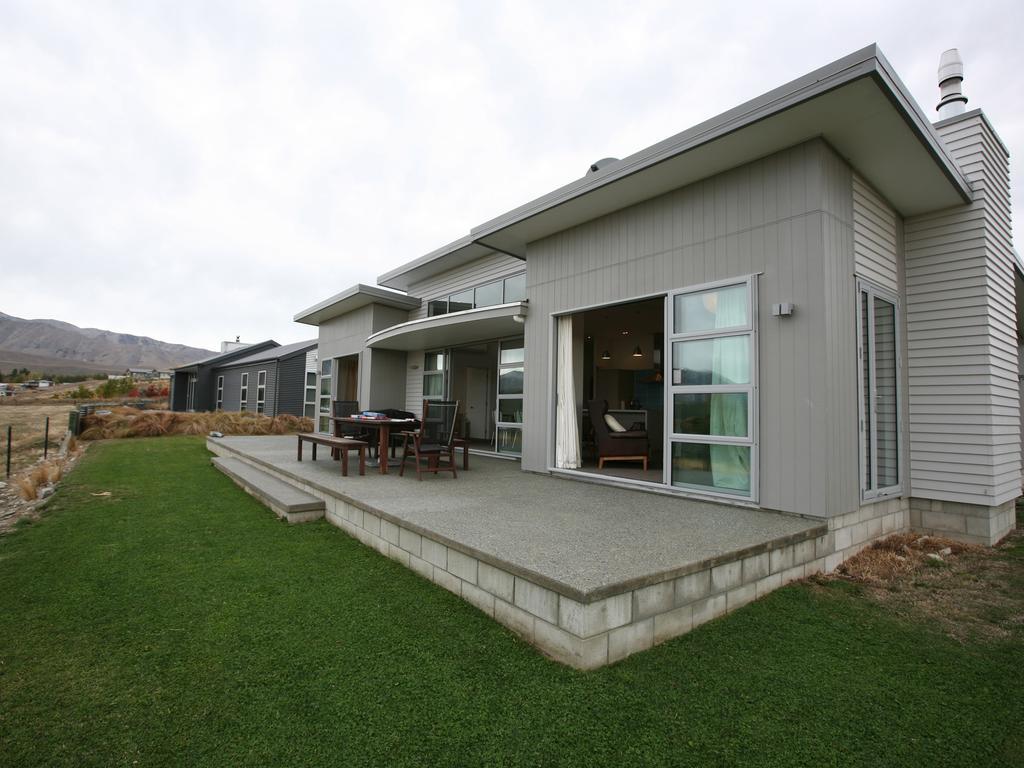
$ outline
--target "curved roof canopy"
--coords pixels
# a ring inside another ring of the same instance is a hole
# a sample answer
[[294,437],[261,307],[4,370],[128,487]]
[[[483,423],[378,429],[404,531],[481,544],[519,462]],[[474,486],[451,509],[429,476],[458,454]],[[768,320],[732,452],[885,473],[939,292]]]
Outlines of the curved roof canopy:
[[403,323],[386,329],[370,336],[367,340],[366,347],[405,351],[438,348],[523,335],[523,325],[515,317],[523,318],[527,313],[527,301],[504,304],[456,312]]

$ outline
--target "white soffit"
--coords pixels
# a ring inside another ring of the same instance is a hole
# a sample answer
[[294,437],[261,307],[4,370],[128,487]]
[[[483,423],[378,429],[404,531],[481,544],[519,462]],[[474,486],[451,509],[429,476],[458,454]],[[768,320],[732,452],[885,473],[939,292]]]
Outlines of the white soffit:
[[526,302],[516,302],[426,318],[397,325],[379,332],[369,337],[366,344],[368,348],[408,351],[439,348],[522,335],[524,326],[515,320],[515,316],[525,316],[528,310]]

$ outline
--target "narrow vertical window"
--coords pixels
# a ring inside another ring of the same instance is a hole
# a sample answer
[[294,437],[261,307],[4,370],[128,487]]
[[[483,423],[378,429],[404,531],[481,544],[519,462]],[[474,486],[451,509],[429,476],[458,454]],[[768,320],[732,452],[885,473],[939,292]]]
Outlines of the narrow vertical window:
[[522,434],[524,394],[525,348],[522,339],[501,342],[498,363],[498,376],[496,442],[496,452],[517,455],[522,454]]
[[306,374],[303,414],[306,417],[312,418],[316,415],[317,381],[317,375],[315,371],[307,371]]
[[249,373],[241,373],[240,398],[240,402],[239,411],[247,411],[248,387]]
[[900,455],[900,402],[899,307],[895,296],[862,280],[858,285],[858,372],[861,446],[861,480],[862,496],[865,500],[900,494],[902,470]]
[[423,398],[430,400],[443,400],[445,396],[445,382],[447,366],[447,355],[445,351],[430,351],[425,353],[423,373]]
[[222,375],[217,377],[216,398],[216,410],[221,410],[223,405],[223,398],[224,378]]
[[333,359],[326,359],[321,361],[320,368],[320,382],[318,402],[319,415],[318,424],[318,432],[326,434],[332,434],[332,424],[330,419],[332,415],[333,379]]
[[267,371],[258,371],[257,386],[257,405],[256,409],[257,413],[264,413],[265,409],[266,389]]

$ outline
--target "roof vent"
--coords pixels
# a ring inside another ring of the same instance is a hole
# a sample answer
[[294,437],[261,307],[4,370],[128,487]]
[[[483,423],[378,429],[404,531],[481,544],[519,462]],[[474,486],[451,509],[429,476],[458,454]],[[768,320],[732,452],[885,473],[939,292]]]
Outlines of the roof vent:
[[962,82],[964,78],[964,72],[963,61],[957,49],[953,48],[945,51],[941,54],[938,72],[938,82],[940,90],[940,101],[936,108],[941,120],[964,113],[967,100],[962,91]]
[[590,165],[586,174],[588,175],[595,173],[609,165],[618,161],[618,158],[608,157],[599,160]]

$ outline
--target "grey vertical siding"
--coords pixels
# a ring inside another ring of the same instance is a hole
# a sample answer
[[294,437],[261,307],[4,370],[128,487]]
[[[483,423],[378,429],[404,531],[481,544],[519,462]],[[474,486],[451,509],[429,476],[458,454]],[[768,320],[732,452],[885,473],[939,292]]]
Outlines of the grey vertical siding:
[[867,279],[879,286],[899,294],[901,288],[898,277],[899,270],[897,261],[899,217],[889,204],[860,177],[854,173],[853,179],[854,249],[856,271],[859,276]]
[[266,370],[267,374],[265,405],[264,414],[273,416],[274,396],[278,378],[278,368],[276,360],[268,360],[259,363],[231,368],[218,368],[213,371],[213,395],[215,400],[216,376],[224,375],[224,397],[222,410],[226,412],[236,412],[240,410],[240,402],[241,380],[242,373],[249,373],[247,400],[247,412],[256,412],[257,406],[257,392],[258,372]]
[[275,406],[272,415],[282,414],[303,415],[303,401],[305,384],[306,362],[306,353],[298,353],[279,361],[275,390]]
[[496,253],[477,260],[424,281],[411,285],[408,293],[423,300],[422,305],[409,313],[408,320],[414,320],[427,317],[428,302],[433,299],[446,297],[453,293],[490,282],[525,271],[526,267],[522,260],[504,254]]
[[366,339],[372,334],[374,305],[369,305],[324,322],[319,326],[318,341],[319,359],[322,360],[360,353],[364,349]]
[[1011,237],[1007,154],[982,115],[976,112],[935,126],[972,186],[975,200],[969,205],[909,219],[905,223],[908,340],[911,407],[911,491],[916,497],[996,506],[1021,494],[1020,414],[1013,261]]
[[[526,423],[523,464],[526,469],[545,472],[549,465],[552,370],[551,314],[589,305],[613,302],[758,272],[760,504],[764,507],[817,516],[840,514],[859,507],[855,300],[852,182],[850,170],[824,142],[815,140],[528,245],[527,279],[530,313],[527,319]],[[793,302],[797,312],[790,318],[773,318],[770,307],[774,302]]]

